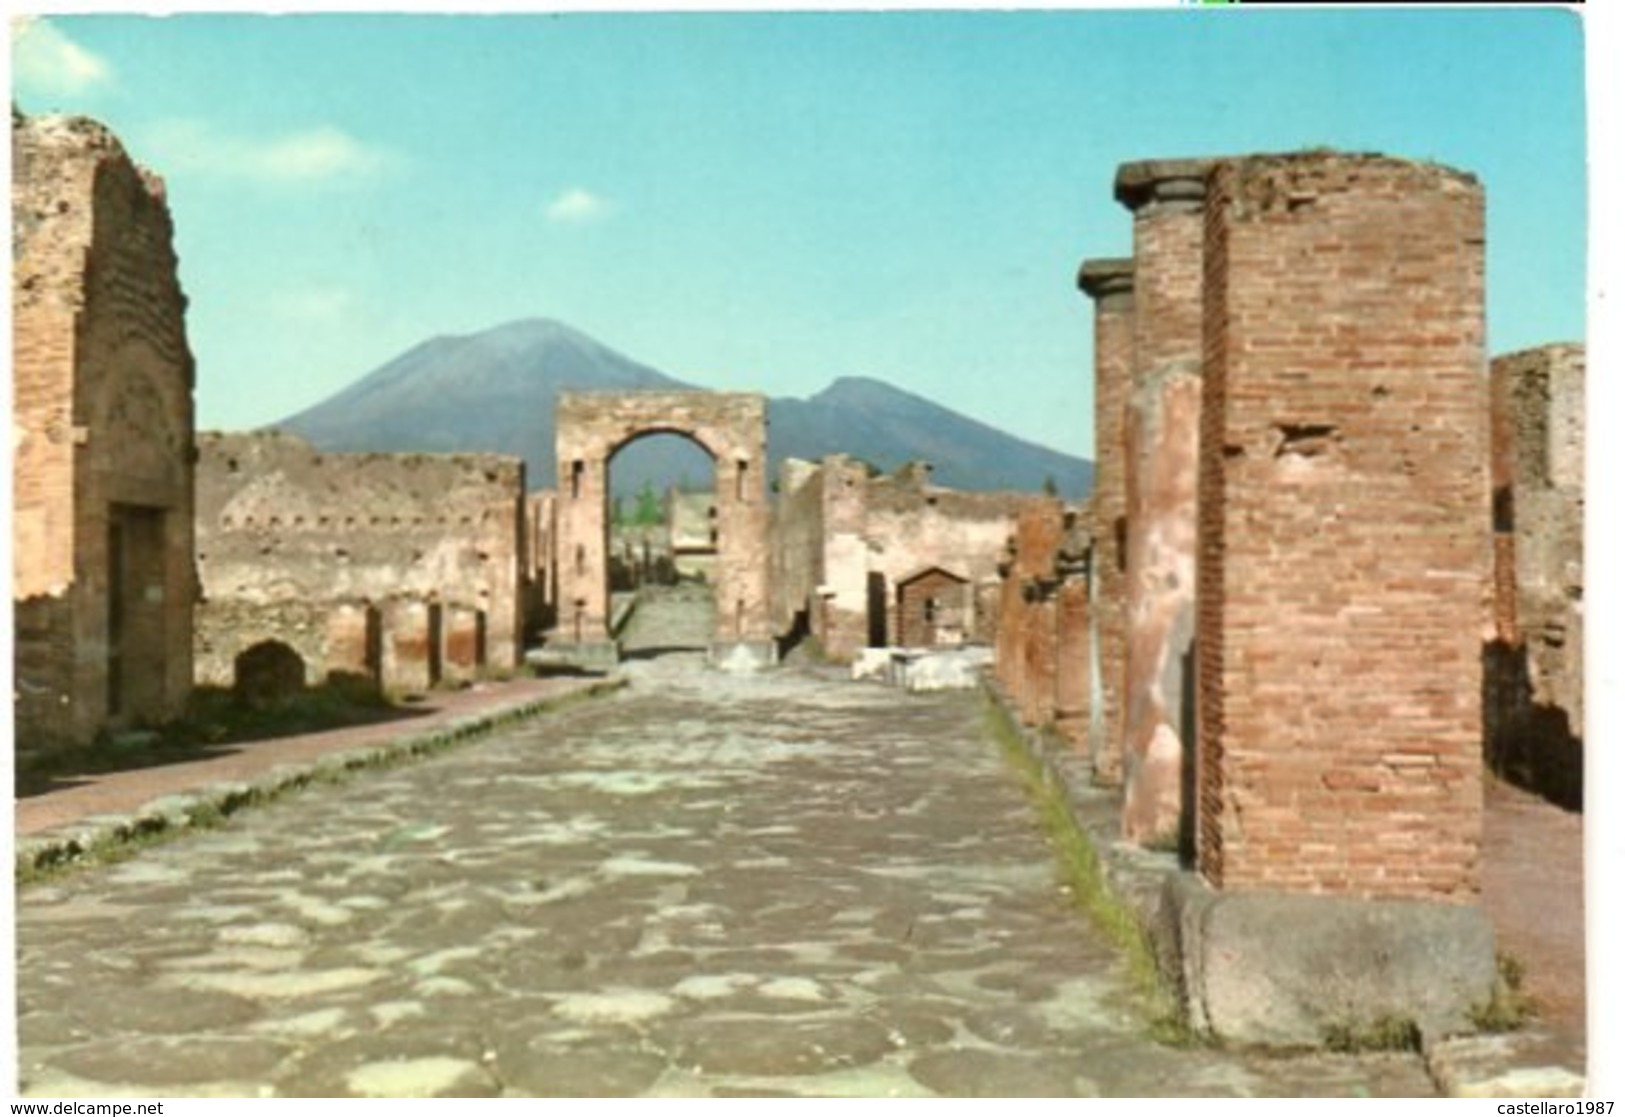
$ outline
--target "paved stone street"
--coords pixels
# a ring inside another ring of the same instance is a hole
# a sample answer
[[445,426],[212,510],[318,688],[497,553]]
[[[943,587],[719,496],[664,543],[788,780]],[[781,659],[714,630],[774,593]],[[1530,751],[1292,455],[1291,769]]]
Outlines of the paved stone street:
[[794,669],[729,679],[687,654],[631,661],[626,692],[532,722],[431,761],[304,793],[199,835],[20,893],[18,908],[20,1079],[27,1095],[150,1094],[175,1095],[1043,1095],[1430,1094],[1419,1059],[1407,1056],[1272,1059],[1163,1047],[1150,1040],[1123,967],[1061,890],[1026,794],[983,731],[982,699],[969,693],[920,697]]

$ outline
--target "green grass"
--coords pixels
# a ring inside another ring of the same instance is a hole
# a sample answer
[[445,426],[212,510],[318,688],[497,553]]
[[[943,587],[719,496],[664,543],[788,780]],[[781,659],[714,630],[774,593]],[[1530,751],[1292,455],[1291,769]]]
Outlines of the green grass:
[[998,744],[1007,763],[1017,772],[1034,801],[1041,825],[1057,858],[1059,876],[1074,901],[1103,935],[1123,954],[1131,978],[1145,1005],[1153,1038],[1170,1046],[1187,1046],[1195,1042],[1175,1000],[1162,979],[1152,947],[1134,914],[1112,895],[1093,845],[1079,826],[1061,791],[1046,778],[1041,763],[1030,753],[1007,713],[990,698],[985,707],[986,730]]

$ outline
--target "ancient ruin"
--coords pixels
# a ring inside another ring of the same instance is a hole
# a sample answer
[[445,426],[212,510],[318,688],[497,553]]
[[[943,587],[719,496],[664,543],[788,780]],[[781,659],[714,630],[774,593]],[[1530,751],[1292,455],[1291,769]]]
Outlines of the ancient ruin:
[[1213,886],[1466,902],[1475,898],[1481,825],[1480,645],[1489,618],[1488,395],[1483,370],[1483,192],[1472,177],[1442,168],[1379,157],[1325,155],[1227,160],[1214,169],[1207,212],[1199,644],[1198,866]]
[[1134,232],[1132,369],[1123,426],[1126,523],[1124,547],[1127,628],[1123,692],[1124,835],[1142,844],[1172,841],[1180,827],[1182,792],[1194,737],[1191,657],[1195,620],[1198,421],[1201,407],[1203,202],[1209,164],[1200,160],[1159,160],[1124,164],[1115,183],[1116,198],[1132,211]]
[[1098,259],[1085,261],[1078,274],[1079,287],[1094,301],[1095,470],[1092,533],[1096,548],[1093,575],[1096,588],[1094,606],[1095,656],[1099,690],[1098,717],[1091,732],[1090,750],[1096,782],[1110,786],[1120,785],[1123,775],[1123,691],[1126,669],[1127,626],[1125,580],[1127,572],[1127,525],[1124,430],[1126,396],[1133,376],[1134,328],[1133,259]]
[[161,180],[133,163],[110,131],[83,118],[25,118],[13,111],[13,531],[17,740],[22,751],[89,741],[101,732],[163,721],[178,714],[191,687],[193,576],[193,362],[184,325],[185,298],[178,283],[172,226]]
[[[1119,169],[1115,193],[1134,213],[1135,258],[1086,261],[1078,282],[1095,299],[1098,469],[1089,540],[1063,544],[1056,511],[1021,521],[1006,560],[995,676],[1013,712],[1035,730],[1059,727],[1065,654],[1049,591],[1075,554],[1085,558],[1098,669],[1090,753],[1096,784],[1122,783],[1121,832],[1139,844],[1179,854],[1161,899],[1145,916],[1193,1027],[1230,1042],[1312,1044],[1338,1019],[1407,1019],[1424,1030],[1457,1030],[1494,982],[1493,937],[1479,900],[1484,758],[1578,756],[1582,350],[1554,345],[1496,361],[1493,404],[1484,351],[1484,196],[1475,178],[1448,168],[1379,156],[1316,151],[1291,155],[1136,162]],[[1110,733],[1115,686],[1122,697],[1121,735]]]
[[1585,350],[1577,344],[1555,344],[1498,357],[1491,365],[1493,514],[1495,534],[1495,638],[1485,649],[1486,756],[1497,772],[1570,808],[1580,808],[1583,786],[1583,567]]
[[[997,567],[1016,518],[1023,508],[1048,499],[1036,494],[962,492],[930,484],[930,467],[917,463],[889,476],[873,476],[863,463],[834,454],[817,465],[791,460],[781,470],[772,526],[773,624],[779,634],[807,631],[827,658],[849,663],[863,649],[899,645],[992,644],[997,626],[999,585]],[[933,600],[931,622],[924,620],[927,603]]]
[[232,686],[238,655],[264,641],[278,642],[298,653],[310,685],[337,673],[371,679],[390,691],[413,692],[487,671],[512,671],[523,656],[529,542],[523,462],[498,455],[328,454],[286,433],[202,434],[197,443],[197,563],[202,589],[196,628],[197,682]]
[[716,555],[714,585],[716,616],[712,653],[714,661],[748,668],[771,663],[776,653],[768,618],[765,398],[755,394],[699,392],[561,393],[556,406],[558,473],[556,560],[558,617],[549,642],[580,662],[602,664],[615,661],[608,581],[608,476],[611,459],[628,444],[649,434],[674,433],[687,437],[711,455],[715,464]]

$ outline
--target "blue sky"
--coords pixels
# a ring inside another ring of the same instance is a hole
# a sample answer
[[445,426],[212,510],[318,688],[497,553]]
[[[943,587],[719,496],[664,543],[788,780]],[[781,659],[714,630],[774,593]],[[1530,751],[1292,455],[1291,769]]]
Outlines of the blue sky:
[[488,15],[55,15],[13,31],[13,95],[25,112],[82,112],[110,123],[136,157],[166,177],[176,223],[203,427],[263,425],[316,402],[423,339],[536,315],[560,318],[635,358],[705,386],[807,396],[840,375],[875,375],[1043,444],[1092,457],[1090,306],[1072,284],[1082,257],[1129,253],[1130,217],[1110,196],[1115,165],[1136,158],[1332,146],[1438,160],[1479,175],[1489,195],[1489,331],[1492,352],[1584,335],[1586,206],[1582,24],[1563,10],[1231,10]]

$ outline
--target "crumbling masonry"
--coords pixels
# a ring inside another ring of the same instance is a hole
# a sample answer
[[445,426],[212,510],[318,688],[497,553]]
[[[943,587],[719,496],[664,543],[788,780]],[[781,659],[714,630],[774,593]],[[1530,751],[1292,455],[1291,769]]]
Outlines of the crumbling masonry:
[[[1019,514],[1028,507],[1054,502],[1037,494],[962,492],[930,484],[930,467],[916,462],[889,476],[871,476],[867,466],[843,455],[831,455],[816,465],[791,459],[782,467],[773,515],[771,558],[774,630],[782,635],[805,630],[831,660],[851,662],[863,649],[902,645],[991,644],[995,638],[999,608],[998,565]],[[933,622],[926,626],[927,603],[932,601]]]
[[325,454],[291,434],[203,434],[198,443],[198,564],[203,590],[196,635],[197,678],[202,684],[233,685],[238,656],[267,640],[284,644],[302,659],[306,683],[318,684],[334,673],[371,679],[390,691],[419,692],[437,683],[515,669],[522,659],[527,560],[525,475],[521,460],[498,455]]
[[133,164],[114,136],[99,124],[79,118],[25,118],[13,112],[14,509],[13,528],[17,744],[22,751],[93,740],[103,730],[155,723],[179,713],[191,685],[193,489],[193,359],[188,346],[171,224],[161,180]]
[[1502,356],[1492,363],[1492,462],[1495,557],[1495,638],[1485,649],[1486,753],[1496,772],[1571,809],[1580,809],[1583,789],[1583,676],[1584,348],[1574,344],[1551,345]]

